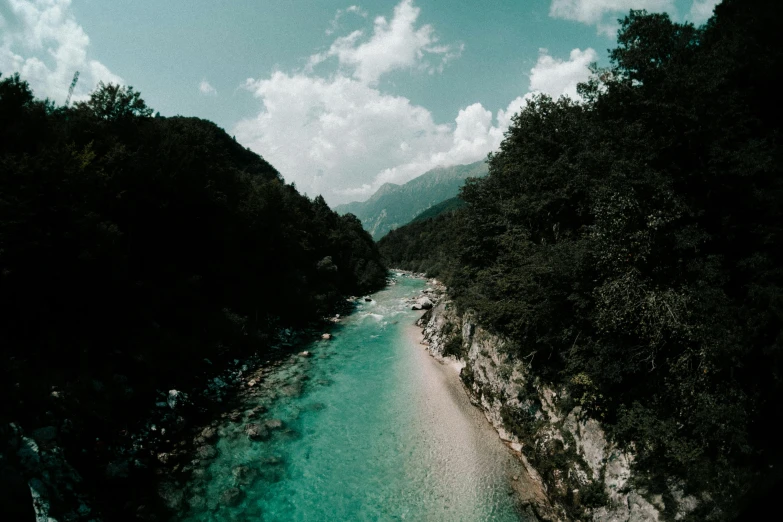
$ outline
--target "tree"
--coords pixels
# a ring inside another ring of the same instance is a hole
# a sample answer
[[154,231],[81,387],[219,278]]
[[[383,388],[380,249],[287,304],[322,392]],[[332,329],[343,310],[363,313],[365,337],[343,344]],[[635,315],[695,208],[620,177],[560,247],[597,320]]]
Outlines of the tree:
[[152,116],[154,110],[148,107],[138,92],[134,90],[132,86],[121,86],[110,83],[106,85],[101,81],[96,90],[92,92],[88,101],[76,103],[78,109],[89,111],[97,117],[107,121],[121,121],[136,118],[147,118]]

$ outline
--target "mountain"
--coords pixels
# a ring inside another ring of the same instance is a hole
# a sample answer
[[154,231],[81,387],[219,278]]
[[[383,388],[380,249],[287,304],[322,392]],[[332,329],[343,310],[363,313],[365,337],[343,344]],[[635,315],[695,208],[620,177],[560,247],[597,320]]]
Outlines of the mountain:
[[367,231],[377,240],[386,235],[389,231],[406,224],[423,212],[438,204],[456,196],[467,177],[484,177],[487,173],[487,166],[485,160],[470,164],[435,168],[402,185],[387,183],[383,185],[365,202],[354,202],[336,206],[334,210],[340,214],[352,213],[358,217]]

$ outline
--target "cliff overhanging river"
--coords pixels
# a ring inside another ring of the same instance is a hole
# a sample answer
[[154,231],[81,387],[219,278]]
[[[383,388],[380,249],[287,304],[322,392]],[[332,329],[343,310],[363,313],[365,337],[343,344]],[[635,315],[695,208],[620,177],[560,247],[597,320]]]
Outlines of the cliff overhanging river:
[[188,484],[171,484],[172,494],[179,497],[180,521],[267,520],[305,521],[313,520],[529,520],[522,507],[526,476],[524,467],[503,444],[482,413],[471,404],[459,380],[457,367],[434,360],[420,344],[421,331],[413,325],[421,312],[412,311],[409,299],[421,293],[426,281],[398,274],[392,285],[358,305],[357,309],[336,327],[333,338],[306,346],[307,354],[298,356],[268,373],[254,385],[254,392],[242,407],[242,414],[205,428],[203,441]]

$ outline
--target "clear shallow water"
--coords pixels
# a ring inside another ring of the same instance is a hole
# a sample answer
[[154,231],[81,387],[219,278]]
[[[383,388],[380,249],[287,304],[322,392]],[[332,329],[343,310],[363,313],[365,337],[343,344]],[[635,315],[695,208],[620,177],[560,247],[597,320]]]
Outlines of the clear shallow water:
[[[185,497],[193,507],[178,519],[189,521],[261,520],[268,521],[377,520],[509,521],[522,519],[509,483],[512,475],[525,473],[480,413],[470,405],[453,369],[430,358],[416,340],[417,331],[411,326],[418,316],[404,299],[418,295],[426,282],[408,277],[398,277],[398,283],[374,295],[373,303],[363,303],[335,329],[332,341],[319,341],[306,348],[314,354],[309,358],[299,357],[271,373],[262,384],[264,392],[243,407],[248,410],[259,404],[267,409],[259,418],[219,426],[218,457],[195,476]],[[269,438],[252,442],[244,433],[247,422],[269,422]],[[273,419],[283,421],[279,428]]]

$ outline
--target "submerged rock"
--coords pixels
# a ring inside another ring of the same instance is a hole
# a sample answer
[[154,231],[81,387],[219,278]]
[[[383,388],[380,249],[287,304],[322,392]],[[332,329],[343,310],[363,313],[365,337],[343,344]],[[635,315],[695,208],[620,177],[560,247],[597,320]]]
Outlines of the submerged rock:
[[200,468],[196,468],[198,469],[194,469],[191,473],[192,477],[198,479],[203,480],[207,480],[211,478],[211,474],[208,469]]
[[184,493],[173,484],[168,482],[163,482],[158,489],[158,494],[168,508],[173,509],[179,509],[184,501]]
[[245,486],[252,484],[258,476],[258,471],[255,469],[245,465],[240,465],[232,468],[232,474],[237,484]]
[[281,465],[285,462],[284,461],[282,457],[272,455],[263,459],[262,458],[262,463],[268,465],[272,466]]
[[129,461],[125,460],[120,460],[111,462],[107,465],[105,474],[107,478],[112,479],[123,478],[127,478],[129,473]]
[[296,397],[302,394],[303,390],[303,384],[300,382],[297,382],[284,386],[280,389],[281,394],[288,397]]
[[32,437],[38,444],[49,442],[55,439],[57,435],[57,428],[53,426],[46,426],[32,431]]
[[267,428],[272,429],[278,429],[282,428],[283,424],[282,420],[278,419],[267,419],[264,424]]
[[243,497],[243,492],[239,488],[233,487],[225,490],[221,493],[219,498],[220,504],[227,506],[235,506],[239,504]]
[[249,423],[245,428],[245,432],[251,440],[259,440],[268,437],[268,430],[264,427],[257,423]]
[[206,508],[206,501],[204,497],[199,495],[194,495],[188,499],[188,503],[191,509],[196,509],[198,510]]

